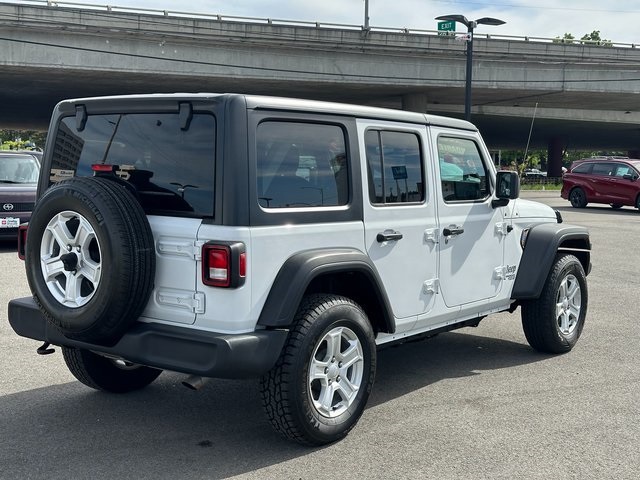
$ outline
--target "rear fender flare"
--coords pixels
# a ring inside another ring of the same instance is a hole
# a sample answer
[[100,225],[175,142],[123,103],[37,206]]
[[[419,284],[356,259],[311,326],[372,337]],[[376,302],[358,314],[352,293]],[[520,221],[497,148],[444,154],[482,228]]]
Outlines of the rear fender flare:
[[367,255],[356,249],[342,248],[337,249],[321,249],[304,251],[291,256],[283,265],[277,275],[269,293],[258,320],[258,325],[269,328],[287,328],[291,326],[295,315],[304,295],[312,281],[320,276],[353,272],[363,275],[369,283],[371,290],[371,295],[375,295],[382,309],[382,329],[386,332],[395,333],[395,322],[389,300],[384,289],[383,284],[373,264]]

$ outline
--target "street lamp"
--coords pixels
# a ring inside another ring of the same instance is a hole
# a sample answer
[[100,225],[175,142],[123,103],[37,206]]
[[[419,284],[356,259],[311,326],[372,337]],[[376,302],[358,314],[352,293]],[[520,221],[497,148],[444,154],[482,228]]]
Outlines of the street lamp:
[[466,26],[468,30],[467,41],[466,77],[465,90],[465,120],[470,121],[471,119],[471,95],[472,73],[473,38],[473,34],[474,28],[480,24],[489,25],[501,25],[507,23],[504,21],[499,19],[488,17],[481,18],[474,21],[469,21],[464,15],[445,15],[434,18],[438,20],[460,22]]

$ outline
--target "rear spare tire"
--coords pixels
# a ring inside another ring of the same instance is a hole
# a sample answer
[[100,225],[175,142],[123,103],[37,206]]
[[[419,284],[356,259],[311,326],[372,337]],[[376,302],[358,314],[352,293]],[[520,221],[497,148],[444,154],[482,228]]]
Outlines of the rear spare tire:
[[69,179],[54,185],[45,192],[36,204],[29,225],[26,253],[27,278],[35,300],[49,321],[66,336],[76,340],[105,344],[114,344],[141,313],[145,307],[152,289],[155,272],[155,256],[152,232],[144,211],[132,193],[117,182],[107,178],[93,177]]

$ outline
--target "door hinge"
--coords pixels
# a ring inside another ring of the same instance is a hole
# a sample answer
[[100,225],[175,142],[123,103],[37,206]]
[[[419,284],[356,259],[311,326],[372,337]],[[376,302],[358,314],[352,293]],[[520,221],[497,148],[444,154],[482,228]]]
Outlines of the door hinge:
[[439,287],[440,285],[438,277],[434,279],[431,279],[424,282],[423,287],[423,293],[426,294],[435,294],[439,292]]
[[158,242],[158,253],[168,255],[186,256],[192,258],[197,261],[201,260],[202,245],[206,242],[200,241],[195,241],[195,242],[184,240],[185,241],[174,239],[165,239],[161,238]]
[[424,231],[424,241],[428,243],[430,243],[437,244],[439,240],[439,229],[435,228],[431,229],[428,229]]
[[205,295],[201,292],[187,292],[163,290],[157,292],[156,297],[159,304],[187,309],[197,314],[201,314],[205,313]]
[[505,236],[513,230],[513,228],[509,223],[505,222],[499,222],[497,223],[496,224],[496,233],[500,234]]
[[494,270],[494,279],[503,280],[507,277],[506,276],[507,268],[504,266],[499,266],[501,267],[496,267]]

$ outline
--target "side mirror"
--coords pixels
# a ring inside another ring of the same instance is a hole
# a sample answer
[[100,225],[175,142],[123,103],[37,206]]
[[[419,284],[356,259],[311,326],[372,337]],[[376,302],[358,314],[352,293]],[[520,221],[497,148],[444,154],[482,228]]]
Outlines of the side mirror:
[[622,176],[624,177],[623,178],[627,180],[634,181],[638,180],[638,176],[634,174],[626,174]]
[[496,198],[492,202],[492,206],[495,208],[505,206],[509,203],[510,200],[519,198],[520,186],[520,179],[517,173],[512,171],[498,171],[496,177]]

